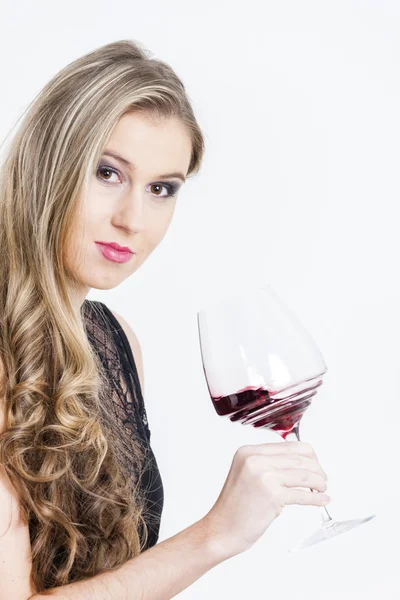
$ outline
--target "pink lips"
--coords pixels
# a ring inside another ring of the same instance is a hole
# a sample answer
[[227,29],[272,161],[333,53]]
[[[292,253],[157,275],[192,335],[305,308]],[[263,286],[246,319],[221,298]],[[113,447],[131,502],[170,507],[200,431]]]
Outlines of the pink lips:
[[[122,247],[115,243],[109,244],[110,243],[105,244],[100,242],[96,242],[96,246],[97,246],[104,257],[111,261],[119,263],[124,263],[130,260],[134,255],[134,253],[125,247]],[[122,250],[119,249],[122,248]]]
[[125,246],[121,246],[117,243],[116,242],[112,242],[96,241],[96,243],[97,243],[108,246],[115,249],[116,250],[125,252],[129,252],[133,253],[133,252],[129,247]]

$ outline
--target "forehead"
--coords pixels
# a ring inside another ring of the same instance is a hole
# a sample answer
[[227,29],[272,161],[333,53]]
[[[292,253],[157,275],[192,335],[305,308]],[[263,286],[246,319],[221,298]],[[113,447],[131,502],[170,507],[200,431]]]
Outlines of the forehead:
[[120,118],[104,149],[115,151],[135,166],[136,171],[150,171],[154,170],[165,173],[179,170],[186,174],[190,163],[192,145],[189,133],[184,124],[176,118],[160,119],[151,118],[147,115],[140,113],[129,113]]

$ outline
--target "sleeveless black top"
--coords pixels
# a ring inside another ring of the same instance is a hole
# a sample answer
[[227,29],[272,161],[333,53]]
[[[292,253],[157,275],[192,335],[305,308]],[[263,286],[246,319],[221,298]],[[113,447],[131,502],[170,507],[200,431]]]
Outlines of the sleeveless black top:
[[136,365],[130,344],[122,326],[103,302],[85,299],[81,309],[88,339],[101,361],[106,371],[110,389],[108,396],[112,398],[109,407],[113,413],[112,426],[117,428],[117,434],[124,439],[122,462],[133,482],[137,480],[135,471],[134,450],[131,444],[134,437],[140,440],[146,451],[149,465],[143,473],[140,482],[141,489],[144,495],[149,514],[146,523],[148,527],[148,539],[144,550],[153,546],[157,543],[164,500],[163,484],[156,460],[150,444],[151,433],[149,426]]

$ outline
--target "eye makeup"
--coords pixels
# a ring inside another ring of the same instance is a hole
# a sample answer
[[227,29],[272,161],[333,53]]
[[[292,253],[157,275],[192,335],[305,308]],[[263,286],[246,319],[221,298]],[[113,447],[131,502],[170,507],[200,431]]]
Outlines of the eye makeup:
[[[106,185],[118,185],[118,182],[113,182],[109,181],[101,175],[101,172],[105,173],[107,172],[120,178],[120,180],[123,179],[123,176],[119,170],[112,166],[108,164],[104,164],[100,163],[96,170],[96,176],[100,182]],[[166,198],[174,197],[180,188],[180,184],[169,183],[167,182],[157,181],[149,185],[154,186],[163,187],[168,191],[167,195],[161,196],[155,194],[156,198],[168,199]]]

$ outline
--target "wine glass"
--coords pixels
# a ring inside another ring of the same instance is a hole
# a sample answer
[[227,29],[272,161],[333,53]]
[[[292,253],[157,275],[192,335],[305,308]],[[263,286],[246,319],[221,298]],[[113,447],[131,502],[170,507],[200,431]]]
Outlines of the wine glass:
[[[323,381],[327,368],[321,353],[311,336],[288,307],[268,284],[253,291],[242,294],[233,295],[204,309],[197,313],[198,327],[203,368],[212,402],[218,415],[230,417],[230,421],[270,429],[276,432],[285,440],[300,440],[299,425],[301,419]],[[372,519],[376,516],[339,522],[332,519],[326,507],[320,507],[323,527],[291,551],[300,550],[349,530]]]

